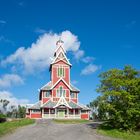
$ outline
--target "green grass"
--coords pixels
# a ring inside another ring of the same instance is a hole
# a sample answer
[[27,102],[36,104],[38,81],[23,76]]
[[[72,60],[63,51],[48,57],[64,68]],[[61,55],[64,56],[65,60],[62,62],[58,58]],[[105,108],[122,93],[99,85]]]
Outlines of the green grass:
[[27,125],[32,124],[36,121],[32,119],[19,119],[21,120],[16,120],[9,122],[0,123],[0,137],[8,133],[12,133],[16,128]]
[[89,122],[89,120],[75,119],[54,119],[53,121],[57,123],[68,124],[74,124],[85,123]]
[[121,139],[126,140],[140,140],[140,132],[138,132],[138,131],[133,133],[119,130],[115,129],[107,128],[103,127],[99,127],[97,130],[98,133],[104,135],[112,137]]

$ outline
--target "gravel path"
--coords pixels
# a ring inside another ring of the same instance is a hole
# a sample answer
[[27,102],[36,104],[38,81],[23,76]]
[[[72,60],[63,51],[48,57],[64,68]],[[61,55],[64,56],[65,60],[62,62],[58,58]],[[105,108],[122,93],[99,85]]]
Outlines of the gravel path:
[[50,120],[37,120],[36,124],[28,126],[23,127],[18,129],[12,134],[7,135],[1,138],[1,140],[113,140],[115,139],[99,135],[98,133],[97,135],[95,128],[93,128],[97,125],[95,123],[87,124],[57,124],[53,122]]

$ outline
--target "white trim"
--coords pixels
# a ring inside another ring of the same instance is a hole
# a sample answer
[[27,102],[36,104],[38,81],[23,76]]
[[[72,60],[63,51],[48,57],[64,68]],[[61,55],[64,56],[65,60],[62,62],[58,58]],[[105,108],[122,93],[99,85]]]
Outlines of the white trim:
[[48,85],[50,82],[52,85],[52,81],[49,81],[49,82],[40,88],[41,89],[42,89]]
[[[61,52],[62,53],[63,53],[64,57],[67,61],[67,62],[71,67],[72,65],[69,61],[66,56],[63,52],[60,51],[51,64],[52,64],[57,62],[61,60],[64,61],[63,59],[60,59],[57,61],[56,60]],[[56,61],[56,62],[55,62],[55,61]]]
[[60,105],[64,105],[70,108],[71,108],[68,104],[66,100],[62,95],[59,100],[55,106],[52,108],[55,108],[59,106]]
[[56,53],[59,48],[61,47],[66,54],[66,50],[62,47],[64,46],[58,46],[54,52]]
[[70,90],[72,90],[69,85],[65,82],[65,80],[61,77],[51,88],[51,90],[62,80]]
[[51,97],[49,100],[44,103],[43,103],[41,107],[42,107],[47,103],[52,100],[51,99]]

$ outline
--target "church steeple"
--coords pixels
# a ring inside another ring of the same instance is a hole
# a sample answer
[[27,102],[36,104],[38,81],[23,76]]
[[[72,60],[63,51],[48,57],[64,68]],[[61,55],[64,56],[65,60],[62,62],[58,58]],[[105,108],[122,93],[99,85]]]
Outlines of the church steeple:
[[60,52],[65,53],[66,53],[66,52],[63,46],[64,45],[64,41],[61,40],[61,36],[58,41],[56,43],[56,49],[54,54],[55,58]]

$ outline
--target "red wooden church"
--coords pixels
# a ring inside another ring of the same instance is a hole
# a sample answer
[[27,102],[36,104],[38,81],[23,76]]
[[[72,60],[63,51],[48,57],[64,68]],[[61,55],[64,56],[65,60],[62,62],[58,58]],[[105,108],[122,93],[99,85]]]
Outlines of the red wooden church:
[[50,65],[50,77],[51,81],[50,81],[40,89],[39,94],[39,102],[38,102],[31,106],[27,108],[26,117],[29,118],[58,118],[63,119],[61,118],[76,119],[89,119],[89,114],[90,110],[87,106],[83,105],[78,102],[78,95],[80,91],[76,87],[71,84],[70,77],[70,70],[72,65],[69,61],[66,56],[66,52],[63,47],[63,41],[60,39],[56,44],[56,49],[54,53],[54,57]]

